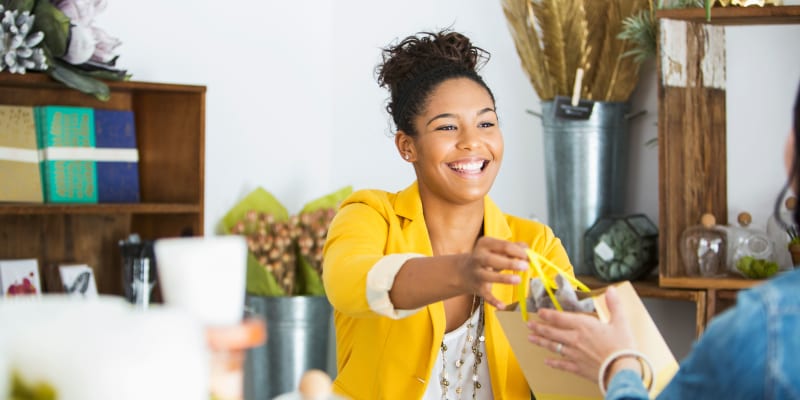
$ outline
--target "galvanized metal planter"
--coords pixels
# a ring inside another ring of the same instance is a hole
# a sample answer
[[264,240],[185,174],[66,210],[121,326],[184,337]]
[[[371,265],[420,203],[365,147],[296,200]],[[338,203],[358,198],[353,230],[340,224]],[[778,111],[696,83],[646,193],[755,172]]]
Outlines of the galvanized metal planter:
[[627,186],[628,144],[628,118],[629,106],[627,102],[596,102],[590,118],[585,120],[564,119],[556,116],[553,101],[542,102],[542,116],[547,190],[548,224],[562,241],[577,274],[591,274],[590,266],[584,264],[583,247],[584,232],[601,216],[623,212]]
[[246,304],[250,312],[266,321],[268,334],[266,344],[248,351],[245,363],[245,398],[253,400],[270,400],[281,394],[294,391],[303,373],[310,369],[327,370],[329,365],[329,353],[332,316],[332,308],[326,296],[305,296],[267,297],[246,295]]

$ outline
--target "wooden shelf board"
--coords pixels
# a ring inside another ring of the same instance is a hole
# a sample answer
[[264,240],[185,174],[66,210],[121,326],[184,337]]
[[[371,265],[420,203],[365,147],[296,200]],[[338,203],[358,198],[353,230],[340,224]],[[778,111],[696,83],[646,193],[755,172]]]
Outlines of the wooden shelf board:
[[0,205],[0,215],[46,215],[53,214],[92,215],[115,214],[193,214],[202,212],[202,206],[197,204],[161,203],[113,204],[36,204],[4,203]]
[[709,278],[701,277],[673,277],[661,276],[659,279],[659,286],[666,288],[699,289],[734,290],[746,289],[764,282],[763,280],[746,279],[731,276],[729,277]]
[[719,25],[766,25],[789,24],[796,24],[800,23],[800,6],[778,6],[750,7],[722,7],[716,6],[711,9],[711,20],[707,22],[704,8],[687,8],[658,10],[656,13],[657,18],[662,18],[682,20]]
[[[28,87],[60,89],[69,92],[75,91],[69,88],[62,83],[54,80],[46,73],[33,71],[27,73],[23,75],[2,71],[0,74],[0,84],[5,87],[14,87],[23,88]],[[185,92],[206,93],[206,87],[201,85],[181,84],[171,84],[140,81],[111,81],[103,80],[104,83],[108,85],[111,91],[144,90],[161,92],[165,91],[174,92]]]
[[[683,289],[660,287],[658,281],[658,277],[654,275],[641,280],[630,281],[639,296],[645,298],[655,298],[686,301],[697,302],[702,294],[702,290],[696,289],[692,290],[688,289]],[[605,287],[613,283],[603,281],[593,276],[583,275],[576,278],[592,289]]]

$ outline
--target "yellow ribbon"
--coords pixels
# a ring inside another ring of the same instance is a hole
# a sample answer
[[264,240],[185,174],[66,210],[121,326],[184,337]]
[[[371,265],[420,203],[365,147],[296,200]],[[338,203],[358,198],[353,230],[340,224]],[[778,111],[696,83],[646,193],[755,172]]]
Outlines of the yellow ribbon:
[[559,312],[564,310],[556,298],[553,289],[557,289],[557,285],[554,279],[549,278],[544,272],[544,267],[548,267],[554,269],[556,274],[561,274],[579,290],[587,292],[591,290],[588,287],[573,276],[567,273],[566,270],[558,266],[543,256],[531,249],[526,250],[531,268],[525,271],[521,271],[521,282],[517,285],[515,293],[516,300],[520,307],[523,321],[527,322],[528,318],[525,290],[531,275],[540,277],[547,293],[555,307]]

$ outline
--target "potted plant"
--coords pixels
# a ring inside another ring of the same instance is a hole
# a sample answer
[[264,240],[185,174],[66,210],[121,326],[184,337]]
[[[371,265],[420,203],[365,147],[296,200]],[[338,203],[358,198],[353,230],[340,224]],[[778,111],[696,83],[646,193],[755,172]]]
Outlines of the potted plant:
[[246,301],[249,311],[266,320],[269,344],[249,350],[245,368],[245,390],[258,398],[271,398],[294,389],[300,373],[310,369],[327,370],[332,309],[326,297],[321,278],[322,264],[322,248],[326,238],[328,226],[342,200],[352,192],[352,187],[346,187],[306,204],[297,215],[293,215],[270,193],[262,188],[255,189],[230,210],[222,219],[222,233],[246,236],[248,246],[248,255],[246,285]]
[[601,216],[622,213],[622,197],[626,191],[625,175],[620,172],[627,170],[628,138],[628,121],[631,117],[629,99],[638,82],[640,63],[628,55],[637,46],[633,41],[619,38],[625,18],[652,11],[649,0],[503,0],[502,5],[522,65],[541,102],[543,131],[549,224],[562,242],[578,274],[590,274],[591,268],[583,262],[583,237],[587,229]]

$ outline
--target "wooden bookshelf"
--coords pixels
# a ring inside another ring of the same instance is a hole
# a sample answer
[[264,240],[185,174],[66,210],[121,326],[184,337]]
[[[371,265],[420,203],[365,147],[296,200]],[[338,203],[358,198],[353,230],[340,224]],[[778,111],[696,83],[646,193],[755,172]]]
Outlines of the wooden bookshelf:
[[36,204],[0,203],[0,259],[37,258],[42,271],[55,263],[74,262],[87,264],[93,268],[99,292],[103,294],[122,294],[122,273],[118,242],[132,233],[137,233],[145,240],[186,235],[202,235],[204,210],[205,86],[168,84],[145,82],[108,82],[112,97],[105,102],[65,86],[42,73],[12,74],[3,71],[0,75],[0,104],[32,106],[43,105],[62,105],[127,110],[134,111],[138,146],[141,202],[134,204]]

